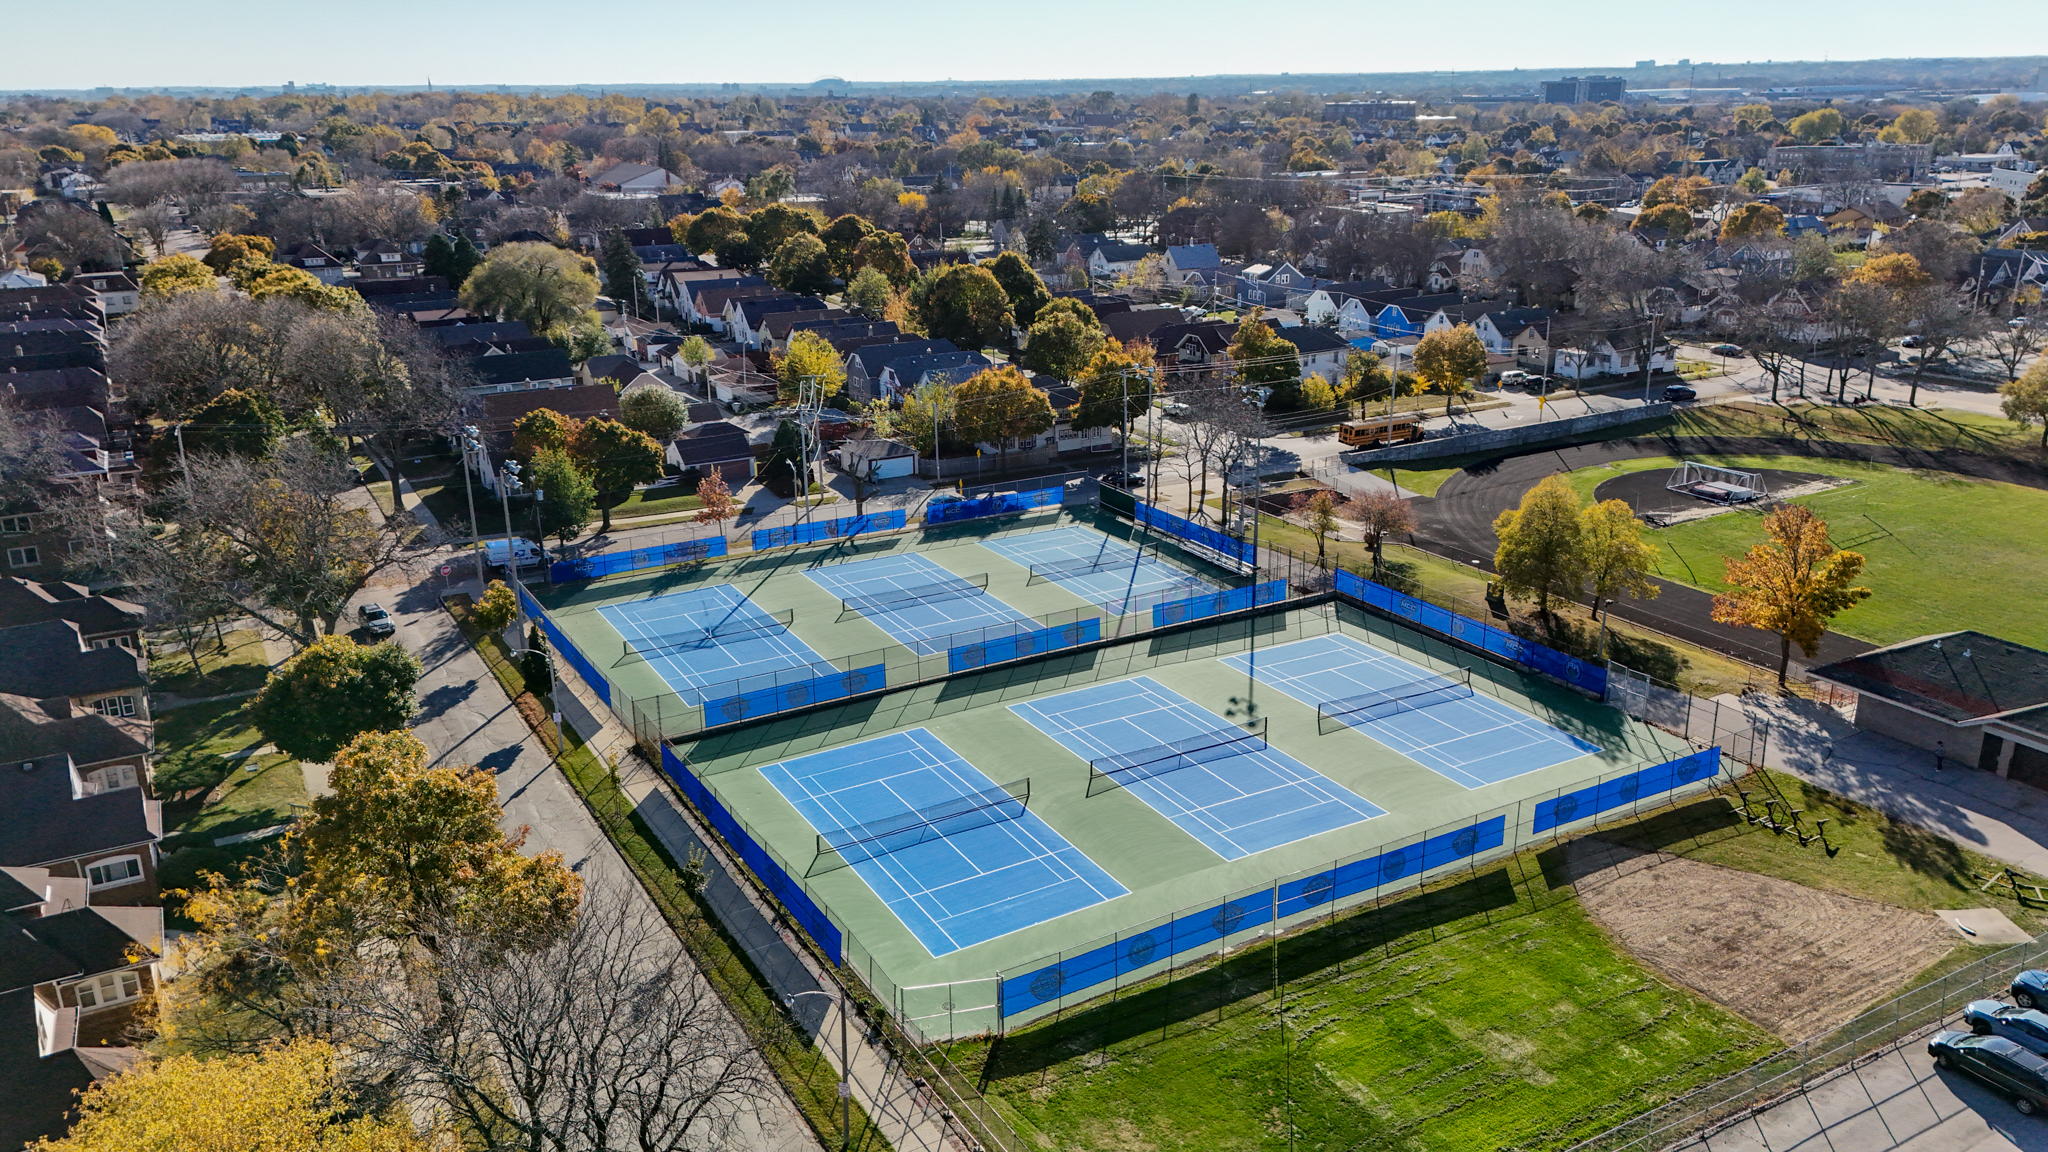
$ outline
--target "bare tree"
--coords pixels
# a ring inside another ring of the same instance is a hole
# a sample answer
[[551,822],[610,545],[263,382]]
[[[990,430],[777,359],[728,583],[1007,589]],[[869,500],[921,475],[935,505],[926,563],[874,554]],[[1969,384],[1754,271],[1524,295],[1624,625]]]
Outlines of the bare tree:
[[399,461],[408,438],[422,432],[451,431],[458,422],[465,402],[460,367],[442,354],[416,326],[392,316],[373,317],[328,312],[311,314],[296,327],[288,354],[292,409],[320,408],[334,420],[337,433],[357,438],[369,456],[381,467],[391,487],[392,507],[401,507]]
[[1909,404],[1917,407],[1917,397],[1924,373],[1931,363],[1950,353],[1959,345],[1982,336],[1988,329],[1989,321],[1971,306],[1966,297],[1950,285],[1939,282],[1909,292],[1901,302],[1909,328],[1919,344],[1913,371]]
[[216,157],[153,161],[131,161],[117,166],[107,174],[108,200],[140,207],[163,199],[188,203],[215,200],[238,189],[239,183],[231,166]]
[[1985,343],[1988,354],[2005,369],[2008,382],[2017,380],[2022,364],[2042,349],[2048,335],[2048,309],[2037,305],[2031,309],[2019,310],[2013,318],[1991,327],[1991,338]]
[[147,238],[160,259],[165,253],[169,232],[176,227],[178,219],[175,209],[166,200],[156,200],[130,214],[126,223]]
[[35,202],[33,214],[25,208],[19,218],[19,230],[33,257],[57,259],[65,265],[68,272],[76,270],[105,271],[119,269],[128,247],[97,214],[66,202],[42,200]]
[[1414,532],[1417,524],[1411,502],[1394,491],[1376,489],[1353,499],[1347,510],[1347,518],[1359,524],[1365,542],[1372,552],[1375,579],[1379,578],[1383,569],[1383,543],[1388,535]]
[[533,1152],[718,1152],[738,1146],[744,1121],[771,1098],[772,1081],[751,1040],[654,911],[620,883],[600,881],[587,888],[578,917],[567,934],[528,950],[510,950],[451,925],[437,932],[438,954],[419,949],[393,954],[388,963],[357,972],[332,995],[340,1018],[366,1060],[362,1075],[392,1084],[399,1098],[444,1110],[489,1148]]
[[141,414],[180,419],[222,392],[235,387],[277,400],[287,388],[294,361],[291,351],[300,338],[299,329],[311,321],[311,310],[299,302],[276,298],[258,302],[236,294],[190,293],[147,307],[122,323],[112,350],[112,375],[126,384],[130,404]]

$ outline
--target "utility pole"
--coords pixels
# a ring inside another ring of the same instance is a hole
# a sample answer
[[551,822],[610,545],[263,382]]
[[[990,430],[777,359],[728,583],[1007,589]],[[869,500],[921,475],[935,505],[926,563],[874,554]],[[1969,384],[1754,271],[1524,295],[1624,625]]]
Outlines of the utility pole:
[[1651,314],[1649,338],[1644,347],[1643,355],[1644,387],[1643,400],[1645,404],[1649,403],[1652,372],[1652,360],[1657,337],[1657,321],[1659,317],[1655,312]]
[[[501,500],[501,513],[505,530],[505,566],[515,585],[518,584],[518,564],[513,543],[512,524],[509,514],[509,493],[518,483],[519,463],[508,460],[502,465],[498,478],[498,487]],[[523,622],[525,615],[522,604],[519,612]]]
[[472,452],[480,460],[483,451],[477,429],[474,425],[462,428],[463,448],[463,462],[465,481],[465,492],[472,531],[472,549],[475,559],[480,597],[487,582],[483,553],[480,543],[480,526],[476,518],[472,479]]

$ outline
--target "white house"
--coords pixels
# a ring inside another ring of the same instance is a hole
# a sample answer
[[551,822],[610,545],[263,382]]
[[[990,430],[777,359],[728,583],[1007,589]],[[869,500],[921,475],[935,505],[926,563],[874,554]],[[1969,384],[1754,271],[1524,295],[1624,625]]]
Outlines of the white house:
[[[1581,347],[1561,347],[1554,350],[1554,375],[1577,380],[1598,376],[1623,375],[1642,370],[1639,347],[1618,344],[1606,337],[1593,337]],[[1663,341],[1650,354],[1650,366],[1653,371],[1672,371],[1676,365],[1675,347]]]
[[658,166],[634,163],[621,163],[590,178],[590,183],[596,187],[629,193],[658,194],[682,183],[677,176]]
[[1146,246],[1138,244],[1108,243],[1096,247],[1087,257],[1086,265],[1091,278],[1105,278],[1126,274],[1134,270],[1150,251]]

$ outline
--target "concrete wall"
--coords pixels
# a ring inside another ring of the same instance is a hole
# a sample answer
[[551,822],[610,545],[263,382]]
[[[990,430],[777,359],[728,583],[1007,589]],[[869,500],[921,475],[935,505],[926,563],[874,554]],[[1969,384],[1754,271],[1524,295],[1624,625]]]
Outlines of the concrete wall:
[[1646,405],[1518,426],[1513,428],[1428,439],[1417,443],[1341,454],[1343,461],[1356,466],[1366,467],[1508,448],[1568,438],[1598,429],[1650,420],[1670,413],[1672,405],[1664,401]]
[[1979,727],[1957,727],[1908,710],[1866,693],[1859,695],[1855,722],[1860,729],[1886,735],[1930,752],[1934,751],[1938,743],[1946,743],[1945,754],[1951,766],[1974,767],[1979,761],[1984,730]]

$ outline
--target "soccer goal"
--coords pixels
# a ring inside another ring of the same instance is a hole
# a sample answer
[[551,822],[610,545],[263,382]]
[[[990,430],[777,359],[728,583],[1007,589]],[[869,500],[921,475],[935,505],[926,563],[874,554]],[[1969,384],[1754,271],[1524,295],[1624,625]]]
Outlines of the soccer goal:
[[1759,473],[1687,461],[1673,472],[1667,484],[1667,490],[1687,494],[1703,500],[1724,504],[1748,503],[1766,498],[1768,494],[1763,476]]

